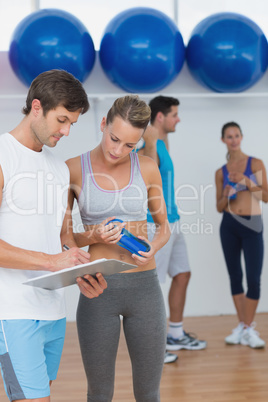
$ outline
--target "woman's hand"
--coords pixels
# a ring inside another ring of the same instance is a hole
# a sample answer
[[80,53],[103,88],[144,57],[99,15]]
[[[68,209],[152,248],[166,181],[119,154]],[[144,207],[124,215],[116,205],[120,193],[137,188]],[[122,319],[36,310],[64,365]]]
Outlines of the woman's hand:
[[229,180],[230,181],[236,183],[238,183],[245,184],[240,182],[246,181],[244,180],[246,179],[244,174],[240,172],[235,171],[231,171],[228,176]]
[[[235,190],[234,187],[233,187],[230,185],[226,185],[224,189],[223,188],[223,192],[222,196],[226,198],[229,198],[233,193],[234,195]],[[232,189],[233,191],[231,194]]]
[[226,185],[226,186],[223,191],[223,197],[228,198],[232,197],[233,195],[237,193],[237,192],[236,188],[230,185]]
[[139,251],[139,255],[133,253],[132,256],[135,262],[135,264],[140,266],[148,264],[148,262],[154,258],[154,253],[155,255],[156,251],[153,245],[148,240],[148,239],[143,236],[136,236],[140,239],[143,240],[150,245],[150,251],[148,252]]
[[93,231],[92,236],[94,239],[94,243],[115,244],[120,240],[122,236],[121,233],[122,230],[126,224],[125,222],[119,222],[113,223],[115,222],[107,223],[110,221],[116,218],[114,217],[110,217],[94,227]]

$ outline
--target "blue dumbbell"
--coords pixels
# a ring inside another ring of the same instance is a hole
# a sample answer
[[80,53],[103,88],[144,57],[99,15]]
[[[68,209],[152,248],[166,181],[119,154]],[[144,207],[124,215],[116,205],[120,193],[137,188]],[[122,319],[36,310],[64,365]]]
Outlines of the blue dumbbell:
[[[149,252],[151,248],[149,244],[143,240],[138,238],[132,234],[127,230],[123,228],[121,232],[122,236],[120,240],[117,244],[118,245],[126,249],[132,253],[139,255],[138,251]],[[124,222],[120,219],[114,219],[110,221],[107,224],[114,222]]]

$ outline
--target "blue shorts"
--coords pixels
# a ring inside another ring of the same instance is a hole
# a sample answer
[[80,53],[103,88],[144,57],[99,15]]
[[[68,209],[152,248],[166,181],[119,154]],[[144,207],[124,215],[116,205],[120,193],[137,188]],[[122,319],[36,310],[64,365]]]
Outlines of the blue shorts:
[[10,400],[31,399],[46,397],[50,395],[50,389],[49,382],[56,379],[63,347],[66,327],[66,318],[54,321],[24,320],[4,320],[0,321],[0,365],[6,393]]

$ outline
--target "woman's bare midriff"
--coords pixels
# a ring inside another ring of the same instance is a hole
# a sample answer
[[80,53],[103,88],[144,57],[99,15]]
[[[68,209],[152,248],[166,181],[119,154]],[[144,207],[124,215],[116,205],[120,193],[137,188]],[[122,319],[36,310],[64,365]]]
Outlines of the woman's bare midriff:
[[[112,245],[97,243],[90,246],[89,251],[91,258],[91,262],[101,258],[112,259],[116,259],[126,263],[132,264],[136,265],[135,260],[131,257],[131,253],[127,250],[117,245]],[[127,222],[125,228],[127,230],[136,236],[143,236],[147,238],[147,221],[145,220],[143,221],[135,221]],[[153,258],[149,263],[127,271],[122,272],[124,273],[128,273],[144,271],[151,270],[155,268],[155,261]],[[94,226],[85,226],[85,231],[92,230]]]
[[225,209],[225,211],[236,215],[241,215],[248,216],[259,215],[261,214],[261,210],[260,203],[254,196],[251,192],[247,191],[242,191],[237,193],[237,195],[236,199],[230,201]]

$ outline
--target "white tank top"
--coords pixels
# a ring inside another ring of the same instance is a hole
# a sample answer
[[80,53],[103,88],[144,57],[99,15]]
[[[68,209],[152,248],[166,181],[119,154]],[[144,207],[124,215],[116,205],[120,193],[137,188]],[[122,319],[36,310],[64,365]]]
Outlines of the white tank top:
[[[0,164],[3,172],[4,182],[2,201],[0,208],[0,239],[10,244],[25,249],[52,254],[61,253],[60,232],[67,204],[67,194],[69,182],[69,171],[66,164],[57,158],[44,146],[41,152],[36,152],[24,146],[8,133],[0,135]],[[18,269],[0,268],[0,319],[24,319],[55,320],[65,317],[65,307],[63,290],[50,291],[22,284],[28,279],[42,275],[49,272],[29,270],[25,266],[26,270]]]

